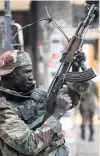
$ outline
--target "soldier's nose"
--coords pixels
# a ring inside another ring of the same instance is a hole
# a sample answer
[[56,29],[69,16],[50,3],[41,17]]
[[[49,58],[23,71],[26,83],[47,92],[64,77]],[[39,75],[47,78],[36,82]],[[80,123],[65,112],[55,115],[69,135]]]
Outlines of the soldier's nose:
[[33,81],[33,75],[32,74],[29,76],[29,80],[32,81]]

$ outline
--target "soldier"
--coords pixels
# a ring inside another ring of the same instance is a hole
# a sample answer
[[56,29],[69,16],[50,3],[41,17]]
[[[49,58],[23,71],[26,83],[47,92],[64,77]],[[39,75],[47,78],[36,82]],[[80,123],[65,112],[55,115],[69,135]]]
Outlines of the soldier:
[[[88,82],[78,83],[75,86],[73,83],[69,83],[59,91],[56,101],[56,107],[54,111],[51,116],[47,118],[46,101],[47,94],[45,91],[41,90],[36,86],[32,73],[32,65],[31,60],[28,53],[23,51],[16,50],[12,50],[4,53],[0,58],[0,73],[1,77],[0,98],[0,151],[2,156],[22,156],[29,155],[34,156],[32,155],[45,156],[68,156],[68,150],[66,146],[65,148],[64,142],[64,138],[62,134],[61,125],[59,119],[65,114],[67,110],[77,105],[79,101],[82,94],[87,90],[88,86]],[[75,98],[75,102],[68,93],[68,88]],[[84,56],[80,58],[84,60]]]
[[89,141],[93,141],[94,129],[93,123],[93,119],[96,108],[98,96],[98,89],[94,81],[91,80],[90,83],[89,87],[87,91],[88,92],[85,92],[82,96],[79,107],[80,113],[82,117],[81,132],[81,138],[84,140],[86,138],[86,134],[85,130],[87,122],[88,122],[89,132],[90,133],[89,136]]

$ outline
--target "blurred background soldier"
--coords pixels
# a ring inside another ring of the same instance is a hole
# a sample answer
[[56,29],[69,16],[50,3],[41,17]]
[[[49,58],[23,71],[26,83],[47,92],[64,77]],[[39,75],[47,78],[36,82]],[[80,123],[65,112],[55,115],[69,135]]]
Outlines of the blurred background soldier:
[[93,141],[94,128],[93,123],[93,119],[95,112],[97,103],[98,95],[98,89],[94,81],[90,81],[90,85],[87,92],[84,94],[83,95],[81,99],[81,101],[79,107],[80,113],[82,118],[81,131],[81,138],[83,139],[87,138],[86,137],[85,131],[87,122],[88,122],[89,132],[89,141]]

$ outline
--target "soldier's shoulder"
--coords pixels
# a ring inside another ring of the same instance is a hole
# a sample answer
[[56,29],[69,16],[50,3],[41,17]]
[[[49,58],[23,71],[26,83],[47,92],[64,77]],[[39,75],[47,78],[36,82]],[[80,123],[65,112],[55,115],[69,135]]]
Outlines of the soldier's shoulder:
[[5,97],[6,96],[4,96],[0,94],[0,108],[8,107],[8,103]]
[[6,101],[6,100],[5,96],[1,95],[0,96],[0,103],[2,103]]

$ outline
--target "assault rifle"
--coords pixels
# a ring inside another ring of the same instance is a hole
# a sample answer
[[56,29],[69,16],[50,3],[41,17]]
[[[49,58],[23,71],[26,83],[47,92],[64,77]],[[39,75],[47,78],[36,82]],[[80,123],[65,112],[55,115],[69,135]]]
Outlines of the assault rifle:
[[84,21],[79,23],[79,24],[75,33],[72,37],[68,44],[68,46],[65,53],[63,55],[62,53],[61,63],[57,72],[49,88],[47,94],[47,109],[49,113],[52,110],[53,106],[54,102],[55,104],[57,94],[60,88],[64,85],[65,81],[72,82],[76,82],[86,81],[91,79],[95,77],[96,77],[96,75],[92,69],[87,69],[83,61],[81,63],[82,69],[85,71],[81,72],[69,72],[70,69],[72,65],[75,52],[76,52],[82,48],[83,39],[87,31],[87,30],[91,25],[93,21],[95,16],[94,14],[95,8],[96,10],[95,4],[94,4],[90,6],[88,13]]

